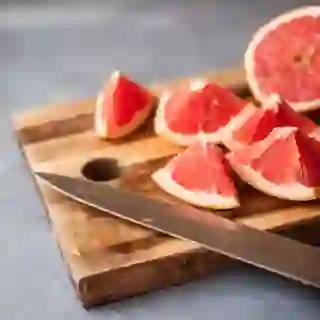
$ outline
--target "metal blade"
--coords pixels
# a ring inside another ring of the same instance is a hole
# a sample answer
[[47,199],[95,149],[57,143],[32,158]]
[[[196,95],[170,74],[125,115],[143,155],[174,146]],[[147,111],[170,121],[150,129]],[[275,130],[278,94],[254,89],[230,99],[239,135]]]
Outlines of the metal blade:
[[121,190],[106,185],[75,178],[53,174],[40,172],[36,174],[58,191],[77,201],[98,209],[107,213],[172,236],[178,238],[195,242],[210,250],[273,272],[288,278],[296,280],[304,284],[320,288],[320,249],[303,243],[268,232],[254,229],[207,211],[202,211],[188,205],[174,205],[144,197],[134,193]]

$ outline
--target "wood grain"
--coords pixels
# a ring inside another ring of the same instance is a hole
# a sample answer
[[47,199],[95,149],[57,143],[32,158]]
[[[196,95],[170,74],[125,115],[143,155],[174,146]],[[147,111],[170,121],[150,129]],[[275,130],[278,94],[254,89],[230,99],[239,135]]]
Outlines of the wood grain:
[[[103,215],[98,211],[72,201],[54,191],[34,177],[40,195],[45,207],[69,274],[79,298],[85,307],[91,307],[95,305],[165,287],[169,285],[178,284],[209,273],[230,260],[216,254],[210,253],[194,243],[178,240],[146,229],[121,220]],[[154,135],[152,121],[124,140],[114,142],[99,140],[92,132],[92,116],[95,98],[85,101],[39,108],[15,115],[13,120],[19,143],[31,172],[38,170],[76,176],[82,176],[85,165],[96,159],[115,159],[121,173],[119,178],[109,182],[120,188],[133,190],[155,198],[174,203],[179,201],[166,194],[155,185],[150,178],[150,173],[166,163],[169,158],[181,151],[180,147]],[[306,226],[318,221],[320,217],[319,202],[313,202],[304,205],[275,199],[258,192],[248,186],[242,186],[240,192],[242,207],[234,210],[220,212],[256,229],[281,232],[301,225],[306,233]],[[238,68],[217,73],[208,73],[202,76],[225,86],[231,87],[239,94],[247,93],[243,70]],[[150,86],[156,95],[188,79],[177,79],[171,82]],[[94,169],[103,173],[107,170],[102,161],[102,167]]]

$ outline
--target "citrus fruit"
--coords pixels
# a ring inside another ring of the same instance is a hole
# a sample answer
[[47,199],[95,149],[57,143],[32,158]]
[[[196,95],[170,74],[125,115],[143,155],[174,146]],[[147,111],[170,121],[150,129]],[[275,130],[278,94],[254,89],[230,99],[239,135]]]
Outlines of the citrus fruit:
[[181,153],[172,158],[164,167],[159,169],[152,174],[152,178],[158,186],[168,193],[184,201],[196,206],[220,209],[224,209],[233,208],[239,206],[236,188],[230,175],[229,166],[222,153],[214,143],[201,141],[199,140],[190,145]]
[[320,158],[320,142],[317,140],[305,134],[296,127],[276,127],[265,139],[248,146],[231,152],[225,156],[234,170],[244,182],[269,195],[284,199],[302,201],[316,199],[320,185],[320,172],[319,168]]
[[320,6],[307,6],[288,11],[272,19],[267,23],[259,28],[253,36],[246,50],[244,59],[247,81],[255,98],[264,103],[272,93],[278,93],[291,104],[294,109],[302,112],[320,107]]
[[230,90],[213,83],[201,79],[197,79],[182,84],[176,88],[163,94],[159,102],[154,121],[155,125],[154,127],[157,134],[166,138],[174,143],[182,146],[186,146],[199,139],[199,134],[203,135],[207,141],[216,142],[220,142],[223,134],[233,124],[235,116],[240,116],[244,117],[254,106],[246,101],[237,96]]
[[123,137],[131,133],[141,125],[143,124],[151,112],[153,107],[154,97],[146,88],[130,79],[119,71],[113,73],[100,92],[96,101],[96,105],[94,115],[94,130],[99,137],[113,139]]
[[231,150],[245,146],[264,139],[275,127],[292,126],[297,127],[307,134],[314,132],[318,127],[314,122],[305,116],[297,112],[284,100],[277,94],[272,94],[264,104],[260,108],[256,108],[251,114],[251,115],[242,121],[238,121],[236,125],[224,135],[223,144]]

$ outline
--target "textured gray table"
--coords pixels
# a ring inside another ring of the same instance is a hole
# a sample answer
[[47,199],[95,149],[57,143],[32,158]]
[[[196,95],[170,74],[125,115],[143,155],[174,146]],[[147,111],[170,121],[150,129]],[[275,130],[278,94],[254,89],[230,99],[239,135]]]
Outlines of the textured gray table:
[[236,64],[241,60],[247,43],[255,29],[270,17],[286,9],[308,3],[315,4],[320,1],[239,1],[215,1],[211,0],[193,1],[166,0],[154,1],[63,1],[7,1],[0,6],[0,108],[1,112],[0,129],[1,142],[0,171],[0,253],[0,319],[19,320],[53,319],[57,320],[106,319],[110,320],[127,319],[133,320],[152,319],[198,319],[275,319],[320,319],[320,296],[318,292],[256,269],[247,267],[231,270],[181,286],[120,302],[88,312],[82,309],[75,297],[57,248],[44,215],[44,210],[36,194],[12,134],[9,121],[10,113],[37,105],[41,105],[83,98],[94,95],[110,71],[117,67],[126,71],[145,82],[192,74],[210,69],[218,69]]

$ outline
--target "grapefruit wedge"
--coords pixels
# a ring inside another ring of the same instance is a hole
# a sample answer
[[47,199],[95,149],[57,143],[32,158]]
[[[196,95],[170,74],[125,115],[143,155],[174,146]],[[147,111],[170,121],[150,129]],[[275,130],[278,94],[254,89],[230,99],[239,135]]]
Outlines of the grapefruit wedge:
[[210,142],[196,141],[185,149],[183,152],[177,155],[162,168],[152,174],[152,178],[158,186],[168,193],[184,201],[196,206],[219,209],[229,209],[239,206],[237,192],[229,172],[229,167],[222,153],[214,143]]
[[320,158],[320,142],[317,140],[305,134],[295,127],[277,127],[265,139],[248,146],[229,153],[225,156],[234,170],[244,182],[246,182],[264,193],[283,199],[302,201],[317,199],[320,185],[320,172],[319,168]]
[[224,135],[223,140],[224,145],[231,150],[233,150],[262,140],[276,127],[292,126],[298,128],[307,134],[315,133],[318,127],[314,122],[305,116],[297,112],[284,100],[277,94],[272,94],[266,102],[261,108],[257,108],[252,112],[250,116],[238,121],[238,123]]
[[251,111],[254,107],[251,103],[236,96],[231,90],[221,87],[214,83],[207,82],[202,79],[197,79],[183,84],[177,88],[168,92],[164,93],[160,100],[154,121],[155,125],[155,132],[160,135],[178,145],[185,146],[189,145],[199,139],[199,133],[208,141],[217,143],[221,141],[224,132],[238,122],[233,118],[238,117],[245,118]]
[[111,76],[99,94],[96,103],[94,115],[94,130],[97,135],[102,138],[114,139],[126,136],[131,133],[143,124],[152,111],[154,100],[153,95],[144,87],[130,79],[119,71],[115,71]]
[[256,99],[265,102],[272,93],[278,93],[291,104],[294,109],[300,111],[305,111],[320,108],[320,6],[308,6],[298,8],[284,13],[272,19],[267,23],[259,28],[253,36],[247,48],[244,59],[247,81]]

